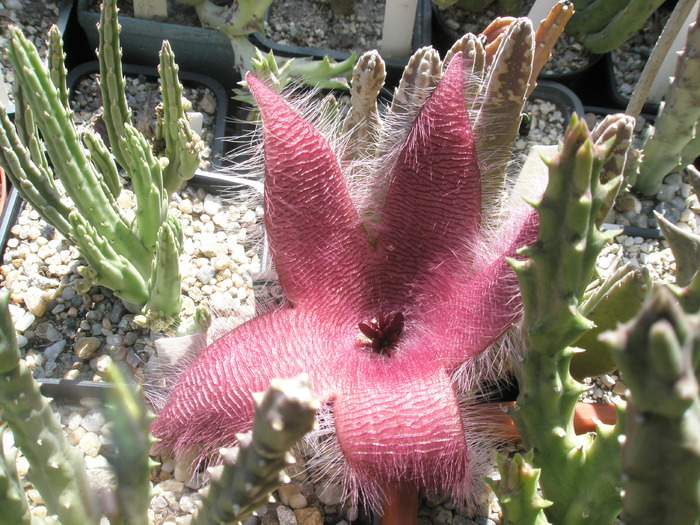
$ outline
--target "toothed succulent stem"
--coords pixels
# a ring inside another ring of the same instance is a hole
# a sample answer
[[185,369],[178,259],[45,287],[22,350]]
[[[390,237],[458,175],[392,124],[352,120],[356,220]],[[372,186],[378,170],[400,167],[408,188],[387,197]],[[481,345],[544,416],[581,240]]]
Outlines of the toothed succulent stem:
[[[151,144],[133,126],[124,91],[116,0],[104,0],[99,27],[100,86],[104,107],[103,119],[108,131],[111,153],[97,133],[77,133],[67,101],[60,35],[54,29],[50,35],[49,70],[43,63],[35,47],[15,28],[10,28],[9,54],[18,79],[16,127],[7,119],[6,110],[0,106],[0,163],[23,198],[32,205],[45,220],[56,227],[67,240],[77,247],[90,266],[85,284],[99,284],[112,289],[134,313],[142,310],[145,318],[160,326],[170,324],[180,311],[180,279],[178,261],[182,243],[179,223],[168,216],[168,197],[181,183],[194,175],[203,146],[198,136],[189,129],[173,55],[166,43],[163,47],[160,66],[163,100],[162,113],[158,127],[164,151],[153,151]],[[133,221],[117,202],[121,189],[117,163],[132,182],[136,203]],[[61,184],[54,183],[54,175],[50,164]]]
[[696,315],[686,314],[668,290],[659,285],[637,319],[621,327],[614,333],[608,333],[607,341],[615,350],[619,365],[628,389],[625,434],[622,449],[622,461],[624,500],[622,519],[624,523],[639,525],[670,523],[681,525],[697,525],[700,512],[700,397],[696,365],[700,350],[700,318]]
[[629,39],[635,31],[641,28],[646,21],[663,2],[663,0],[596,0],[592,2],[575,0],[574,5],[576,11],[567,26],[566,32],[574,36],[583,43],[588,50],[594,53],[605,53],[611,51]]
[[552,504],[548,501],[543,499],[537,494],[537,484],[541,469],[531,467],[532,453],[531,451],[524,457],[519,453],[510,458],[501,454],[497,455],[498,469],[501,478],[497,481],[485,480],[497,496],[503,514],[502,525],[550,525],[543,511]]
[[0,297],[0,404],[3,412],[3,419],[12,431],[15,442],[29,463],[28,478],[42,495],[49,513],[56,514],[63,525],[82,525],[99,523],[95,502],[88,481],[82,454],[69,445],[61,427],[50,408],[48,400],[41,395],[39,387],[25,363],[21,361],[14,328],[8,309],[9,293],[2,293]]
[[192,178],[199,164],[204,144],[199,136],[190,129],[185,113],[182,97],[182,86],[177,78],[178,67],[175,63],[175,57],[168,42],[164,41],[161,49],[159,70],[162,81],[161,88],[163,100],[162,105],[163,111],[162,122],[157,128],[156,140],[163,139],[166,145],[165,156],[168,161],[163,170],[163,185],[166,195],[176,191],[181,183]]
[[0,516],[9,523],[20,525],[29,525],[31,521],[31,517],[25,496],[23,487],[19,479],[16,465],[16,461],[18,454],[18,450],[6,450],[4,437],[8,427],[4,424],[0,426]]
[[287,478],[281,470],[294,461],[289,451],[314,425],[316,411],[319,405],[308,385],[308,380],[304,375],[291,379],[275,379],[268,390],[255,396],[255,413],[252,431],[239,436],[239,448],[221,449],[223,463],[211,469],[211,479],[208,491],[202,502],[203,506],[193,515],[190,525],[229,523],[241,521],[259,507],[266,503],[270,493]]
[[131,171],[124,145],[120,140],[124,135],[124,125],[131,122],[131,111],[126,100],[125,83],[122,71],[122,53],[120,45],[119,34],[121,29],[118,22],[118,9],[116,0],[107,0],[102,3],[98,28],[99,40],[98,56],[100,73],[100,89],[103,101],[103,118],[107,131],[113,154],[117,162],[127,171]]
[[113,524],[121,523],[131,525],[147,525],[149,521],[147,512],[153,493],[150,477],[151,470],[155,465],[149,457],[149,450],[156,440],[146,431],[155,416],[146,408],[140,389],[130,381],[122,368],[116,364],[111,364],[105,378],[114,384],[115,391],[109,393],[107,401],[107,411],[109,419],[113,424],[112,441],[114,448],[113,454],[105,454],[117,478],[116,495],[119,512],[118,521],[112,520]]
[[[652,134],[648,137],[643,146],[643,161],[636,167],[638,171],[634,187],[644,195],[652,195],[658,192],[665,176],[683,167],[692,156],[692,161],[700,152],[697,141],[693,141],[697,124],[700,119],[700,25],[697,19],[689,28],[686,46],[679,56],[674,77],[663,104],[660,108]],[[688,149],[690,143],[695,151]]]
[[[617,191],[619,175],[601,184],[600,173],[614,147],[614,140],[595,146],[584,123],[574,116],[566,132],[561,152],[552,159],[546,160],[549,170],[549,184],[540,202],[533,204],[538,212],[540,227],[537,242],[519,252],[526,259],[512,262],[519,279],[525,313],[525,324],[528,353],[516,370],[520,393],[512,416],[526,446],[533,450],[533,465],[541,470],[540,484],[545,498],[554,502],[545,512],[553,523],[580,524],[610,524],[621,508],[620,496],[616,489],[619,481],[619,426],[598,425],[596,435],[576,436],[573,419],[576,401],[583,387],[571,377],[569,369],[574,350],[570,347],[591,325],[580,310],[580,304],[592,279],[598,254],[612,234],[598,231],[595,218],[609,199],[610,192]],[[579,486],[587,486],[587,491],[579,490]]]

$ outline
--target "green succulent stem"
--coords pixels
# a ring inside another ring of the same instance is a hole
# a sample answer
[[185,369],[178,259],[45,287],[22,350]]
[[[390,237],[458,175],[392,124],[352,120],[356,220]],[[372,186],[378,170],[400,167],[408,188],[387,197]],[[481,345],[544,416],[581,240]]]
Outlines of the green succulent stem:
[[161,90],[163,98],[162,108],[163,116],[157,129],[156,140],[162,140],[165,144],[164,156],[167,160],[167,164],[163,167],[162,184],[166,196],[176,191],[182,182],[191,179],[194,175],[198,167],[204,145],[199,136],[190,129],[187,119],[183,118],[185,111],[182,95],[183,89],[178,79],[178,67],[175,62],[175,57],[168,42],[164,41],[161,49],[159,70],[161,78]]
[[497,495],[503,514],[502,525],[549,525],[543,509],[551,506],[551,502],[543,499],[536,493],[540,470],[532,467],[532,453],[531,451],[524,456],[518,453],[511,457],[507,457],[501,454],[497,455],[498,469],[501,478],[497,481],[489,479],[485,480]]
[[16,444],[29,462],[28,478],[41,494],[50,513],[56,514],[63,525],[83,525],[100,523],[96,503],[88,481],[82,454],[68,444],[62,428],[54,416],[47,399],[41,395],[39,387],[27,365],[21,360],[15,332],[8,309],[9,293],[1,293],[0,298],[0,387],[0,406],[3,412],[3,419],[12,431]]
[[653,13],[663,4],[663,0],[596,0],[592,1],[584,0],[574,0],[575,13],[567,25],[565,31],[580,40],[588,50],[594,53],[607,53],[618,47],[629,39],[636,31],[640,29]]
[[638,525],[669,523],[681,525],[698,525],[700,517],[700,393],[698,377],[697,359],[700,354],[700,318],[695,314],[686,314],[670,292],[662,286],[657,286],[638,318],[622,326],[615,333],[609,333],[606,339],[615,352],[628,389],[626,427],[622,450],[623,487],[625,494],[622,516],[623,522]]
[[29,509],[25,496],[23,487],[20,481],[16,465],[16,461],[19,450],[6,450],[4,439],[5,432],[10,432],[4,424],[0,426],[0,513],[7,522],[19,525],[29,525],[31,521]]
[[[700,119],[700,27],[697,19],[689,28],[686,47],[679,56],[673,81],[666,95],[665,101],[660,108],[653,132],[646,139],[643,146],[643,161],[634,167],[639,171],[636,177],[635,189],[644,195],[652,195],[658,192],[665,176],[684,167],[689,159],[700,152],[697,141],[693,141],[697,124]],[[690,143],[696,151],[687,148]]]
[[118,21],[118,10],[116,0],[107,0],[102,4],[98,29],[99,39],[98,57],[100,72],[100,87],[103,103],[103,118],[107,131],[113,154],[117,162],[129,173],[133,171],[129,163],[124,143],[119,140],[125,135],[124,125],[131,124],[131,111],[126,100],[125,83],[122,68],[122,55],[119,38],[120,28]]
[[[556,156],[545,161],[549,169],[549,183],[541,201],[533,204],[539,216],[540,229],[537,242],[519,251],[524,260],[511,261],[519,279],[525,314],[527,354],[515,369],[520,393],[511,415],[527,448],[532,450],[532,465],[541,470],[539,481],[545,498],[554,503],[544,511],[552,523],[571,525],[611,523],[622,506],[619,491],[620,460],[618,439],[623,415],[619,414],[616,426],[598,425],[595,434],[576,436],[573,419],[576,402],[584,388],[571,377],[570,366],[575,350],[570,346],[593,325],[581,313],[581,306],[595,271],[595,261],[603,246],[615,233],[601,233],[596,226],[596,217],[619,187],[619,174],[601,183],[601,173],[619,141],[624,139],[626,133],[610,133],[611,139],[594,143],[585,124],[574,116],[566,131],[562,149]],[[621,119],[615,125],[632,126],[628,119]],[[608,136],[599,130],[593,135]]]
[[117,489],[116,494],[119,511],[119,519],[110,521],[114,525],[121,523],[127,525],[148,525],[149,521],[147,512],[153,493],[150,475],[154,463],[149,457],[149,451],[155,440],[146,430],[155,416],[147,409],[139,387],[130,381],[123,367],[112,363],[105,376],[114,386],[107,399],[107,414],[113,425],[113,437],[114,453],[106,456],[117,478]]
[[221,449],[222,465],[210,469],[211,481],[201,507],[192,517],[189,525],[232,523],[242,521],[260,506],[266,503],[270,493],[287,478],[282,470],[294,461],[289,451],[314,425],[316,409],[320,406],[309,386],[307,377],[301,376],[291,379],[275,379],[268,390],[255,396],[255,413],[252,431],[239,436],[239,448]]

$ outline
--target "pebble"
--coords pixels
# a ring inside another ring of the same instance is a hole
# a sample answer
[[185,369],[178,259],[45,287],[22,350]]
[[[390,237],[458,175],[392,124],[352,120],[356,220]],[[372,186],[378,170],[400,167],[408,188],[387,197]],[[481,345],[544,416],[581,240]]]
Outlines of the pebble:
[[182,495],[178,501],[179,505],[181,511],[187,513],[192,513],[196,510],[198,506],[201,501],[201,496],[198,492],[190,493],[189,492]]
[[206,264],[200,268],[197,274],[197,279],[203,284],[208,284],[215,277],[217,270],[212,266]]
[[338,484],[330,483],[325,485],[320,485],[316,490],[316,495],[321,502],[326,505],[337,505],[343,501],[344,492],[342,486]]
[[24,295],[24,302],[27,309],[34,317],[42,317],[46,312],[48,304],[44,298],[45,292],[41,289],[32,287],[27,290]]
[[284,506],[278,506],[277,509],[277,517],[279,521],[279,525],[298,525],[298,524],[294,511]]
[[308,503],[306,498],[303,494],[295,494],[290,497],[288,503],[291,508],[296,509],[306,507]]
[[284,505],[290,505],[290,498],[301,493],[301,489],[298,485],[292,484],[284,484],[277,488],[277,493],[280,502]]
[[86,416],[82,418],[80,425],[88,431],[95,433],[97,432],[105,425],[106,421],[104,414],[100,411],[90,411]]
[[62,340],[45,347],[44,354],[47,360],[51,361],[55,361],[57,357],[61,354],[66,345],[66,340]]
[[99,453],[101,446],[101,442],[99,438],[95,433],[91,432],[87,432],[80,440],[78,444],[79,447],[83,452],[86,456],[96,457]]
[[308,507],[300,509],[295,509],[294,514],[296,518],[299,525],[323,525],[324,521],[322,516],[318,509],[314,507]]

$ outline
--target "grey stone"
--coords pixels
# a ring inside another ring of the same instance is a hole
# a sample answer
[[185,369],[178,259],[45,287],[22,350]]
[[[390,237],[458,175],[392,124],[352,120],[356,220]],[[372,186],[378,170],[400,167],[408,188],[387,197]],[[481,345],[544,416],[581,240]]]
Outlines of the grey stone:
[[203,284],[208,284],[216,275],[216,269],[208,264],[202,266],[199,271],[197,275],[198,280]]
[[277,515],[280,525],[297,525],[297,520],[293,511],[285,506],[279,506],[277,509]]
[[60,354],[63,350],[66,344],[66,340],[61,340],[47,347],[44,351],[44,355],[48,361],[54,361]]

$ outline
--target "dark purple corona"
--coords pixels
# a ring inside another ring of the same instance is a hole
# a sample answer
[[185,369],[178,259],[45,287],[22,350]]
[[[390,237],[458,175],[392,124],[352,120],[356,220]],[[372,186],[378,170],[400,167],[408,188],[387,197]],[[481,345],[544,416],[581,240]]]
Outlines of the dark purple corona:
[[385,316],[381,311],[377,317],[368,322],[362,322],[357,325],[362,335],[362,339],[366,346],[375,353],[389,357],[394,349],[404,325],[404,315],[400,312],[393,313]]

